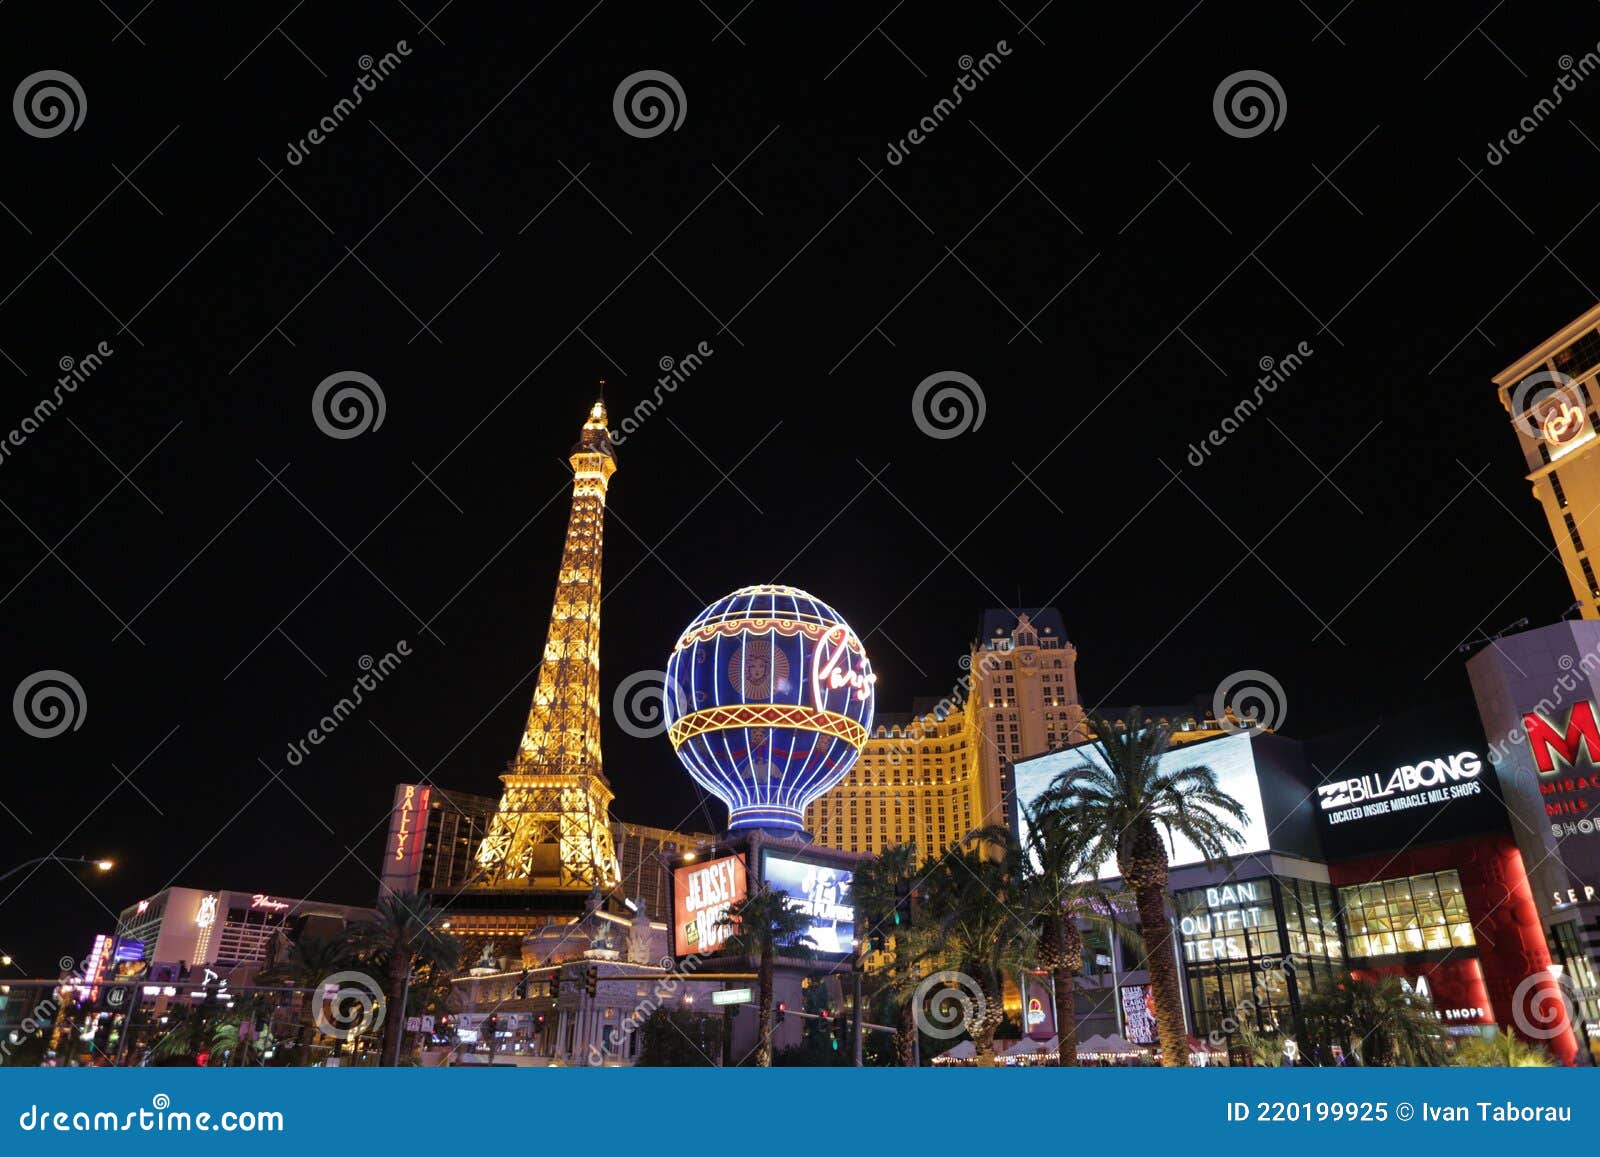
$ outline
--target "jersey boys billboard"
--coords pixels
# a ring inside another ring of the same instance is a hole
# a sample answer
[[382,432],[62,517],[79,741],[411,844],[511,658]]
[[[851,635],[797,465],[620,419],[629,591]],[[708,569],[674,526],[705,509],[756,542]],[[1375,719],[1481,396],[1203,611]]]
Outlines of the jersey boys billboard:
[[748,895],[748,878],[744,858],[740,855],[731,855],[699,864],[688,864],[676,868],[673,873],[674,951],[677,956],[704,955],[717,951],[729,937],[732,929],[720,923],[721,918]]

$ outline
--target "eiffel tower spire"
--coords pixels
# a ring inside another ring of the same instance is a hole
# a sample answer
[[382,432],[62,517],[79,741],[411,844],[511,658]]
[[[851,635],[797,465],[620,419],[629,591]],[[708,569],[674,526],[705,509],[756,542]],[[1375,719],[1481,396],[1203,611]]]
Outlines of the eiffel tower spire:
[[599,650],[602,544],[606,490],[618,464],[609,438],[604,401],[595,401],[569,460],[574,472],[572,504],[545,647],[527,723],[509,772],[501,777],[504,788],[498,813],[476,855],[487,885],[524,888],[607,889],[618,881],[619,871],[609,826],[609,805],[614,795],[603,773],[600,737]]

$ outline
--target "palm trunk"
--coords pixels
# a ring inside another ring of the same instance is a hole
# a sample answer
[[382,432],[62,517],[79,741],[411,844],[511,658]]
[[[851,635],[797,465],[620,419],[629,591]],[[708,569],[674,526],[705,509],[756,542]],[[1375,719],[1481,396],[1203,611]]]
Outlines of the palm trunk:
[[387,1012],[382,1039],[382,1054],[379,1059],[379,1067],[391,1064],[398,1065],[398,1053],[405,1026],[405,1010],[403,1006],[408,965],[408,960],[398,968],[390,967],[389,990],[387,996]]
[[915,1006],[912,999],[909,995],[900,1002],[897,1014],[895,1044],[898,1063],[900,1067],[912,1067],[916,1058],[916,1035],[918,1031],[915,1021]]
[[1061,933],[1061,962],[1052,972],[1058,1045],[1058,1066],[1075,1068],[1078,1064],[1076,1034],[1075,979],[1082,966],[1082,941],[1080,932],[1071,915],[1067,914],[1060,917]]
[[773,1030],[772,1020],[774,976],[773,949],[770,940],[762,944],[759,963],[759,1027],[756,1063],[759,1067],[771,1067]]
[[1164,886],[1153,886],[1147,878],[1135,891],[1142,933],[1147,946],[1147,966],[1156,1013],[1163,1067],[1188,1067],[1187,1028],[1184,1017],[1171,928],[1166,915]]
[[1003,981],[996,978],[990,978],[990,983],[980,983],[984,1001],[982,1014],[976,1024],[970,1024],[968,1030],[975,1048],[975,1064],[979,1067],[996,1067],[994,1044],[995,1034],[1004,1015],[1003,994]]

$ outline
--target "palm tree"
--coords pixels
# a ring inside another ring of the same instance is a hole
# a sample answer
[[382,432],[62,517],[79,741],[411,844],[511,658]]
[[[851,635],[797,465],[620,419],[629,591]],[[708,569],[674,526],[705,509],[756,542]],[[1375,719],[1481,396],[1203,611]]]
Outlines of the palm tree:
[[1459,1046],[1452,1061],[1453,1065],[1465,1067],[1554,1067],[1556,1062],[1545,1049],[1529,1044],[1512,1033],[1503,1031],[1490,1038],[1469,1038]]
[[977,1065],[987,1067],[995,1064],[994,1037],[1003,1016],[1004,974],[1031,967],[1037,955],[1037,935],[1027,914],[1020,849],[1010,838],[1000,847],[949,848],[929,865],[924,881],[927,912],[939,941],[939,954],[951,969],[974,984],[982,998],[968,1011],[966,1028],[975,1048]]
[[389,1011],[384,1024],[383,1051],[380,1062],[397,1064],[405,1027],[406,995],[413,972],[420,968],[435,973],[456,969],[462,952],[459,940],[438,928],[444,922],[444,910],[433,906],[418,893],[391,893],[380,901],[374,919],[351,926],[348,933],[351,945],[361,954],[363,960],[383,970],[386,978],[386,1007]]
[[292,943],[285,957],[258,975],[258,983],[277,984],[308,990],[309,995],[295,1022],[296,1061],[308,1065],[312,1057],[312,1039],[315,1032],[313,1014],[320,995],[320,987],[325,979],[346,968],[355,954],[346,939],[320,937],[307,935]]
[[1335,984],[1306,1001],[1302,1015],[1317,1052],[1331,1052],[1331,1046],[1338,1043],[1348,1055],[1356,1052],[1367,1066],[1437,1066],[1445,1061],[1445,1034],[1431,1009],[1420,999],[1407,991],[1397,976],[1382,976],[1375,981],[1357,978]]
[[917,861],[915,844],[892,846],[856,868],[851,887],[851,902],[858,915],[857,934],[867,941],[881,936],[888,958],[870,974],[873,994],[894,1020],[896,1057],[900,1067],[911,1067],[915,1061],[917,1032],[914,996],[921,974],[921,964],[928,958],[932,945],[924,923],[918,923],[916,910],[905,912],[912,890]]
[[[1076,1067],[1076,977],[1082,972],[1084,959],[1083,925],[1120,933],[1123,939],[1140,944],[1139,935],[1116,920],[1113,897],[1094,876],[1094,866],[1084,863],[1087,840],[1074,812],[1060,808],[1033,809],[1024,804],[1020,806],[1027,823],[1027,839],[1021,850],[1020,864],[1025,885],[1026,908],[1038,925],[1038,967],[1050,972],[1057,1018],[1058,1066]],[[995,826],[973,833],[973,837],[993,846],[1004,846],[1010,837],[1008,828]]]
[[808,959],[813,949],[807,931],[812,919],[795,908],[788,894],[774,891],[764,883],[717,919],[717,926],[731,930],[726,942],[730,952],[758,959],[758,982],[759,986],[757,1066],[770,1067],[772,1059],[772,1018],[775,958],[780,954],[793,958]]
[[[1036,806],[1045,811],[1060,810],[1079,826],[1085,840],[1084,864],[1094,868],[1113,858],[1124,882],[1133,892],[1141,926],[1164,1066],[1187,1067],[1187,1035],[1171,929],[1165,908],[1170,859],[1162,834],[1184,837],[1210,864],[1243,839],[1238,827],[1248,816],[1243,806],[1220,788],[1215,772],[1204,764],[1165,769],[1162,762],[1171,745],[1170,726],[1164,722],[1125,727],[1102,716],[1095,721],[1092,749],[1097,761],[1062,773]],[[1138,720],[1138,707],[1129,717]]]

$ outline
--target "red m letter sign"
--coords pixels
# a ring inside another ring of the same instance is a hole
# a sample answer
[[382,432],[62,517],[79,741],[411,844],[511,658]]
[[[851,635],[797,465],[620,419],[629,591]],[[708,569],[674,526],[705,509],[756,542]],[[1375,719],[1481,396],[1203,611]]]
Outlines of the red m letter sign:
[[1551,724],[1536,714],[1530,713],[1524,716],[1523,725],[1539,771],[1543,773],[1553,772],[1555,767],[1551,751],[1558,753],[1566,764],[1576,763],[1580,741],[1586,749],[1591,762],[1600,763],[1600,727],[1597,723],[1592,703],[1582,700],[1571,708],[1565,735],[1559,734]]

